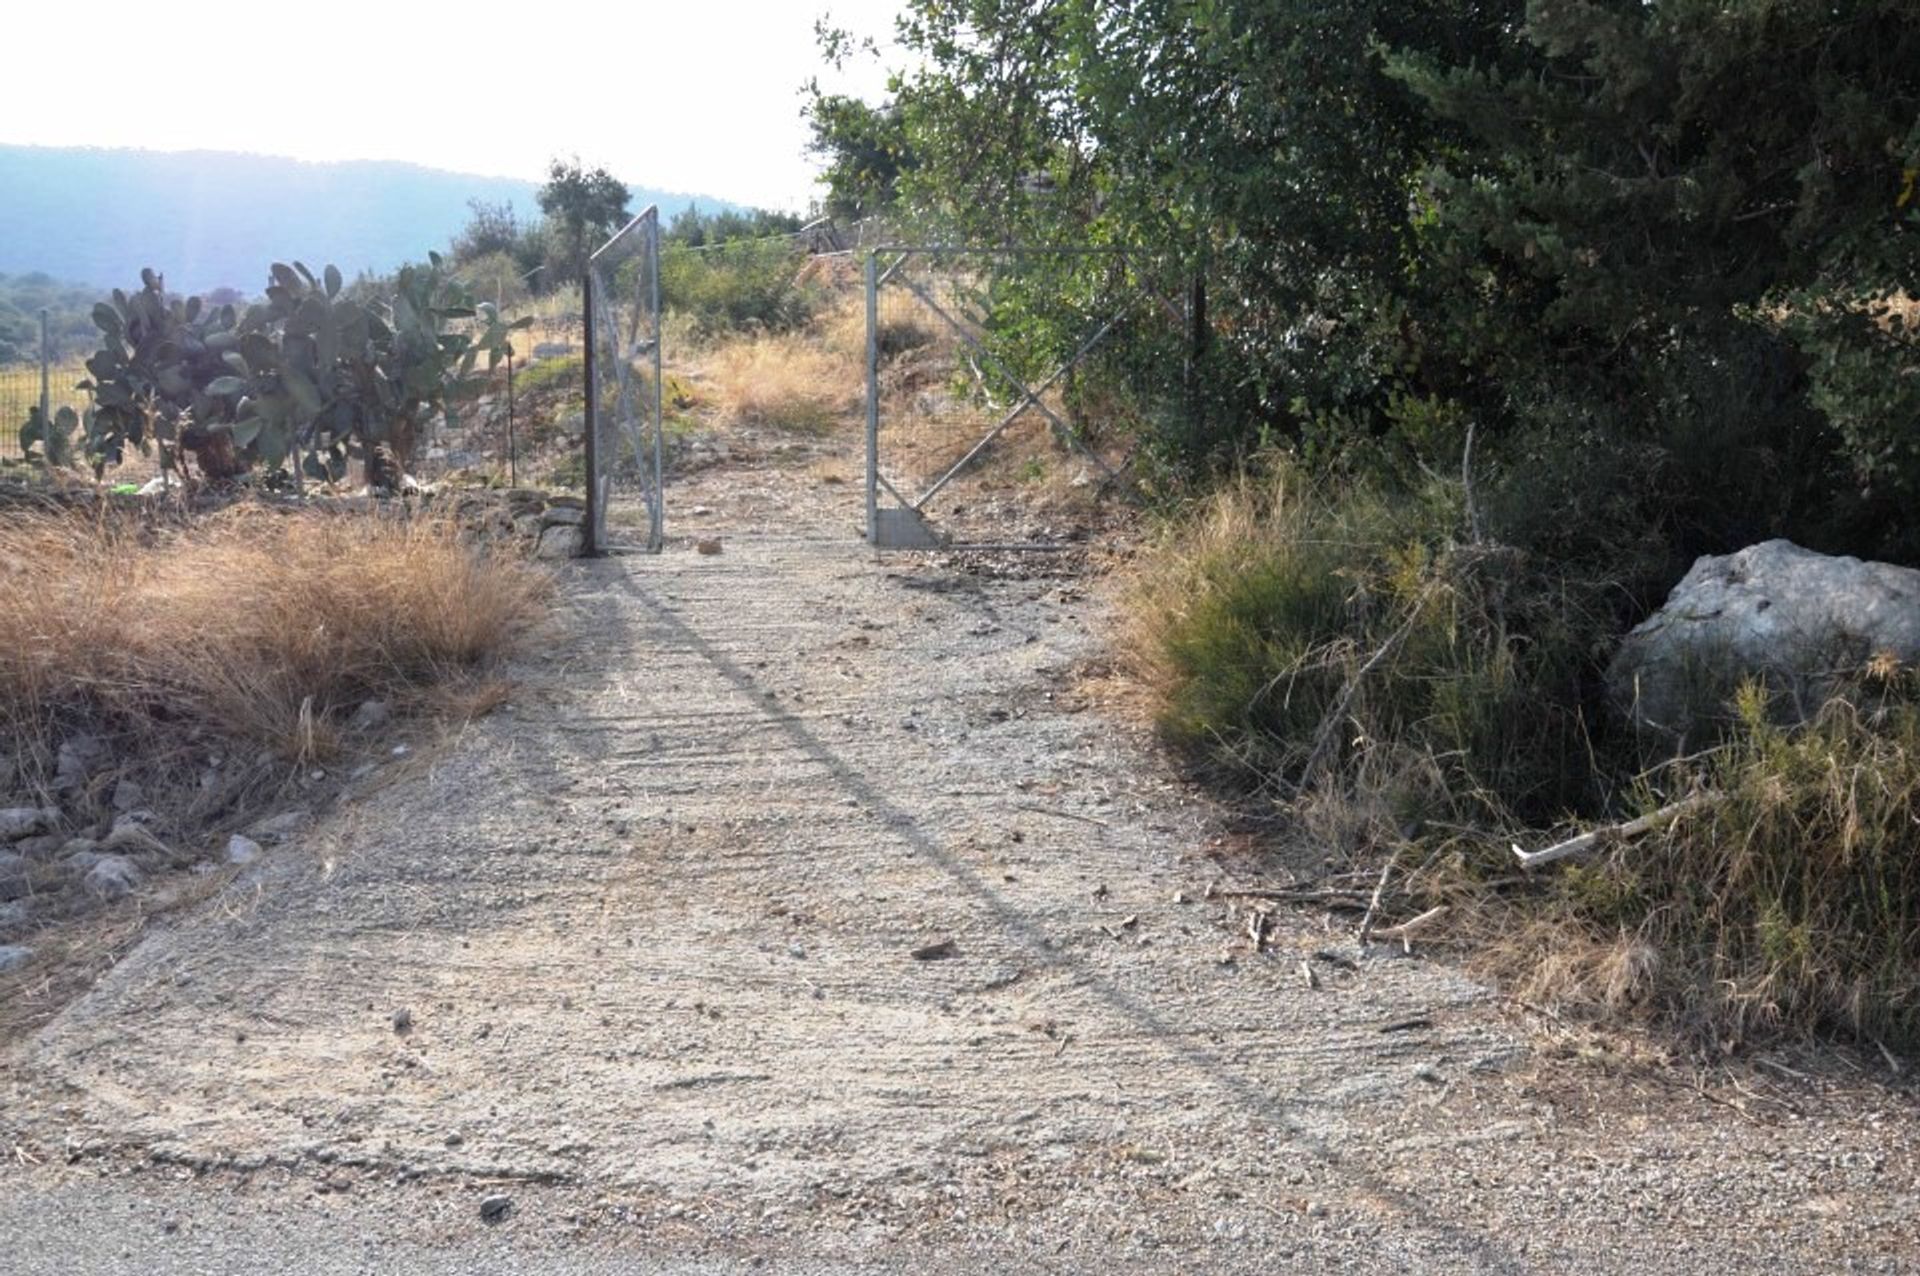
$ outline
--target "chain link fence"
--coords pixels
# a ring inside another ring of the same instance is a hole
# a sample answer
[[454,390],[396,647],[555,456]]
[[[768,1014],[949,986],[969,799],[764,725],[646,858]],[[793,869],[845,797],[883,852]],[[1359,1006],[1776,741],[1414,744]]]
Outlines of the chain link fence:
[[1178,280],[1160,277],[1154,262],[1129,253],[1095,249],[886,246],[867,254],[868,536],[876,548],[931,548],[939,546],[1057,547],[1089,539],[1100,522],[1102,501],[1132,488],[1130,470],[1140,441],[1162,431],[1185,411],[1180,391],[1186,354],[1186,313]]
[[[39,358],[31,361],[0,364],[0,465],[15,466],[26,463],[28,447],[32,446],[36,462],[46,457],[45,442],[30,443],[29,423],[44,414],[48,420],[61,421],[63,409],[72,409],[75,422],[86,407],[86,398],[75,386],[88,375],[83,356],[54,350],[51,344],[43,339]],[[78,446],[78,429],[73,428],[74,446]]]
[[588,549],[642,548],[656,553],[663,545],[662,469],[663,457],[660,231],[657,207],[648,207],[591,255],[584,280],[586,413],[585,430]]

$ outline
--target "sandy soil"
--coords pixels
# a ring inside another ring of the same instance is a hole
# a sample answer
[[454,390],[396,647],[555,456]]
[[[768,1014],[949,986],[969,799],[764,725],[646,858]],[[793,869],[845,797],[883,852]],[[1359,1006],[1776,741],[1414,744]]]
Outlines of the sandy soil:
[[[1010,1262],[1020,1270],[1468,1272],[1727,1272],[1771,1261],[1799,1271],[1920,1270],[1920,1199],[1912,1096],[1871,1079],[1696,1088],[1691,1075],[1612,1077],[1606,1065],[1542,1050],[1512,1009],[1446,961],[1356,943],[1322,912],[1277,911],[1256,953],[1214,812],[1173,778],[1141,731],[1086,691],[1112,603],[1079,559],[997,560],[992,566],[869,554],[860,544],[850,452],[812,443],[783,456],[708,467],[674,487],[669,550],[569,567],[561,631],[520,673],[520,695],[451,745],[400,766],[217,898],[171,921],[6,1060],[0,1215],[46,1253],[147,1201],[198,1228],[239,1227],[234,1218],[338,1219],[427,1255],[508,1242],[525,1254],[725,1255],[782,1266],[831,1258],[932,1271]],[[297,1271],[289,1227],[257,1227],[247,1253]],[[514,1202],[503,1222],[482,1223],[477,1202],[503,1192]]]

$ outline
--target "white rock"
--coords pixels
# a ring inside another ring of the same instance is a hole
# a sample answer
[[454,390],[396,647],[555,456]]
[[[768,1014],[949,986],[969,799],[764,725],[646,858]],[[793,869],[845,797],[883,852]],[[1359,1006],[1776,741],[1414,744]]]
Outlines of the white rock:
[[258,822],[248,830],[248,836],[263,844],[270,845],[282,842],[305,830],[312,822],[312,814],[306,810],[296,809],[281,813]]
[[554,525],[545,527],[540,536],[535,553],[538,558],[552,560],[570,559],[580,556],[584,543],[582,528],[574,525]]
[[384,700],[373,699],[362,702],[356,709],[350,720],[349,724],[352,729],[360,731],[373,731],[385,726],[390,720],[392,715],[390,705]]
[[260,844],[244,836],[236,834],[230,838],[226,851],[226,859],[229,864],[243,865],[254,863],[263,853]]
[[143,786],[130,779],[122,778],[116,784],[110,802],[116,811],[124,813],[131,812],[144,806],[146,798]]
[[141,882],[141,872],[131,860],[117,855],[107,855],[99,858],[88,871],[84,879],[84,885],[89,892],[102,899],[116,899],[131,893]]
[[116,834],[123,834],[130,829],[147,830],[159,822],[157,814],[150,809],[138,808],[120,812],[113,820],[109,836]]
[[1644,728],[1684,740],[1695,727],[1697,716],[1743,677],[1760,676],[1775,691],[1775,706],[1787,717],[1811,713],[1836,689],[1836,672],[1856,671],[1878,656],[1907,665],[1920,663],[1920,570],[1815,553],[1783,540],[1771,540],[1725,556],[1699,558],[1660,610],[1628,634],[1609,669],[1611,695]]
[[82,787],[106,757],[106,748],[97,738],[89,736],[77,736],[64,741],[58,749],[54,785],[57,790],[66,791]]
[[58,809],[33,807],[0,808],[0,842],[14,842],[50,830],[61,819]]

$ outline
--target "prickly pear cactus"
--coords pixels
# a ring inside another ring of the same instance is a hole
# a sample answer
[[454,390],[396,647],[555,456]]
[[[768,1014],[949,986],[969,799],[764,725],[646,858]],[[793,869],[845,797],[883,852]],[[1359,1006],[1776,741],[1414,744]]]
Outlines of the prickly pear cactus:
[[484,387],[486,375],[504,356],[510,335],[531,321],[506,322],[490,304],[477,303],[435,253],[426,266],[402,268],[385,298],[366,302],[344,295],[341,272],[329,265],[317,276],[301,262],[272,264],[264,300],[237,316],[232,307],[208,308],[197,298],[169,299],[159,274],[143,270],[141,291],[131,296],[118,292],[93,315],[104,339],[88,364],[93,407],[87,415],[87,448],[98,469],[119,462],[129,444],[145,451],[158,443],[163,464],[177,465],[182,450],[192,454],[205,478],[231,478],[256,464],[277,472],[296,459],[307,476],[339,480],[351,459],[361,460],[375,485],[394,486],[410,462],[415,441],[427,423]]

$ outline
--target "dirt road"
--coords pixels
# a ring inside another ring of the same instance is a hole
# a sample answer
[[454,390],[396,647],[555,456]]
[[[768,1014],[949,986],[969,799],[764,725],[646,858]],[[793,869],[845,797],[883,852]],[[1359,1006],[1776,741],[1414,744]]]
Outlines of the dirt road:
[[1794,1270],[1914,1271],[1920,1259],[1913,1105],[1896,1092],[1735,1105],[1682,1084],[1614,1083],[1595,1065],[1538,1058],[1511,1013],[1447,963],[1357,946],[1318,913],[1278,913],[1260,953],[1247,941],[1245,903],[1206,895],[1222,875],[1211,814],[1170,779],[1139,731],[1090,702],[1078,671],[1099,654],[1106,603],[1097,580],[986,575],[863,551],[849,492],[795,467],[727,492],[713,476],[681,491],[679,530],[720,534],[724,553],[621,558],[568,569],[566,632],[524,670],[516,701],[423,762],[395,766],[362,797],[209,904],[150,936],[89,994],[10,1055],[5,1130],[18,1153],[0,1177],[1,1269],[37,1272],[94,1251],[92,1270],[735,1270],[770,1259],[773,1269],[1133,1271],[1726,1272],[1772,1260]]

